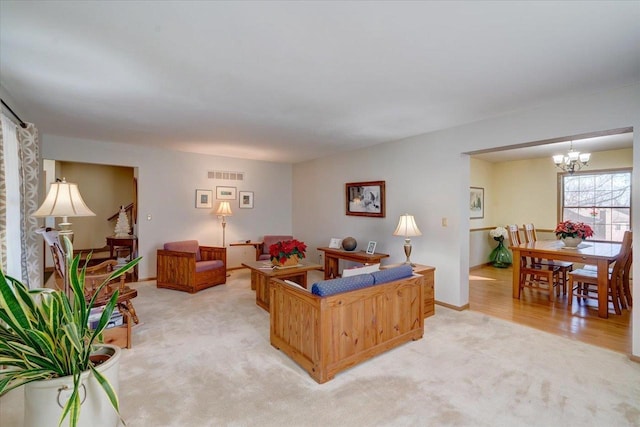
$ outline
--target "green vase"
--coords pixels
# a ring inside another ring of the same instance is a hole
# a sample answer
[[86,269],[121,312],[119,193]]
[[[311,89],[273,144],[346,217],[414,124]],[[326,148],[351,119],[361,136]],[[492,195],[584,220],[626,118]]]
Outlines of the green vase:
[[505,268],[512,264],[512,258],[510,253],[504,245],[502,241],[499,241],[498,246],[490,253],[489,258],[493,266],[499,268]]

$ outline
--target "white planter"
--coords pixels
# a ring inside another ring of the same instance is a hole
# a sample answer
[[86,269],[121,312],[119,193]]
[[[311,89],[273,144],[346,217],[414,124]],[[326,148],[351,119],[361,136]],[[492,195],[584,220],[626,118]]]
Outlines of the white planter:
[[582,243],[583,239],[578,237],[566,237],[561,239],[565,245],[567,247],[574,248],[578,247],[579,244]]
[[[73,387],[73,376],[63,377],[29,383],[25,385],[25,410],[24,427],[57,427],[64,406],[70,395]],[[89,370],[82,374],[82,384],[85,386],[80,388],[80,397],[85,399],[81,407],[80,416],[77,426],[96,427],[114,427],[118,425],[119,419],[104,391]],[[100,344],[99,353],[112,355],[107,361],[98,366],[98,371],[105,376],[112,386],[117,395],[119,388],[119,361],[121,354],[121,349],[116,346],[105,344]],[[68,415],[62,425],[68,425],[69,419]]]

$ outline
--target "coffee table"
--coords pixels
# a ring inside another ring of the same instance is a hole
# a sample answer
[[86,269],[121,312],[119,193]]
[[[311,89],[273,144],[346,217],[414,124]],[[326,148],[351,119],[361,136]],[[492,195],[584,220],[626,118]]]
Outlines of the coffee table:
[[299,284],[307,289],[307,272],[311,270],[318,270],[322,269],[322,265],[312,263],[302,260],[297,266],[287,267],[271,267],[269,261],[252,261],[243,263],[242,266],[251,269],[251,289],[256,291],[256,304],[267,311],[269,311],[270,289],[269,282],[271,278],[278,278],[284,280],[289,280]]

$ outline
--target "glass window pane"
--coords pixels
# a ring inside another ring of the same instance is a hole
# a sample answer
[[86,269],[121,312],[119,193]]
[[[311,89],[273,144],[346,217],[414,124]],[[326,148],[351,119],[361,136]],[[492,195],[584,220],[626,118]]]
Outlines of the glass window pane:
[[631,179],[631,172],[599,173],[578,173],[571,175],[565,175],[561,182],[564,188],[560,189],[562,196],[561,202],[562,220],[580,221],[590,225],[594,230],[593,239],[600,240],[621,241],[625,230],[630,229]]

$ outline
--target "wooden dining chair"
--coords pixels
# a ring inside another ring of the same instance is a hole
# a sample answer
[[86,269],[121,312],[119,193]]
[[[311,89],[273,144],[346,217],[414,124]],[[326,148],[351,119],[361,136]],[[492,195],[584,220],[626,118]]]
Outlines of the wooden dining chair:
[[[540,264],[535,262],[526,256],[522,256],[520,263],[520,271],[518,295],[519,300],[523,288],[527,287],[533,289],[540,290],[548,292],[549,300],[554,301],[554,287],[560,283],[559,276],[559,267]],[[511,224],[506,226],[512,246],[517,246],[521,244],[518,226],[517,224]]]
[[[534,263],[539,263],[544,265],[555,266],[559,268],[559,283],[555,284],[562,288],[564,296],[567,294],[568,286],[568,273],[573,270],[573,262],[552,260],[539,258],[532,261]],[[537,241],[537,235],[535,227],[533,223],[523,224],[526,243]]]
[[[630,272],[632,252],[632,231],[626,231],[623,238],[620,252],[613,263],[613,267],[608,273],[608,281],[607,286],[608,300],[612,305],[616,314],[621,314],[621,307],[627,308],[626,295],[624,288],[625,276],[625,270],[628,268]],[[584,268],[573,271],[569,273],[569,284],[571,291],[569,301],[570,306],[575,295],[579,299],[598,299],[598,285],[597,270],[589,268]]]

